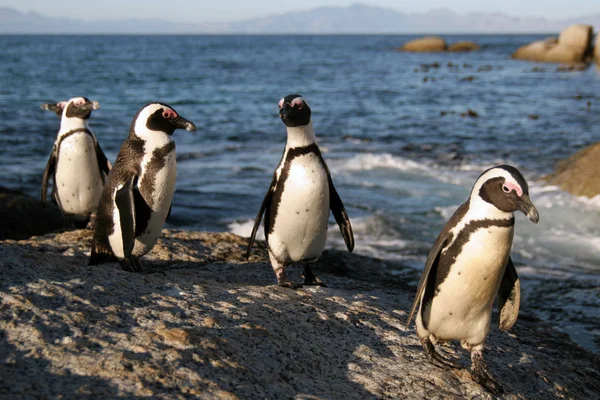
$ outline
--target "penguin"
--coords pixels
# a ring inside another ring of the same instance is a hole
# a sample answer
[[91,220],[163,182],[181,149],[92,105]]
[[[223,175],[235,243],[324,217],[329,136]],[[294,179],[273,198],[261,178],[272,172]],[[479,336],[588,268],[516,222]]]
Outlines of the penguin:
[[521,211],[534,223],[539,222],[539,213],[530,199],[527,182],[517,169],[508,165],[498,165],[483,172],[476,181],[471,191],[469,199],[458,208],[442,230],[428,256],[406,326],[408,327],[416,311],[416,330],[426,355],[432,363],[444,368],[459,368],[440,354],[432,346],[439,340],[460,340],[463,347],[471,352],[471,375],[473,380],[495,394],[502,393],[502,387],[490,375],[483,359],[483,343],[489,331],[493,303],[497,296],[499,311],[499,325],[501,332],[510,329],[517,320],[520,303],[520,281],[510,255],[514,232],[514,211]]
[[289,280],[284,271],[289,263],[305,262],[304,275],[304,285],[315,285],[326,286],[313,273],[310,263],[316,261],[324,249],[327,237],[329,210],[331,210],[341,231],[348,250],[352,253],[354,246],[354,239],[351,224],[342,201],[334,186],[329,170],[318,147],[311,119],[311,110],[305,99],[299,94],[290,94],[279,100],[279,115],[287,129],[287,142],[280,162],[273,175],[272,181],[255,219],[247,250],[247,257],[249,257],[263,214],[265,215],[264,229],[270,261],[279,286],[295,289],[303,286]]
[[84,97],[76,97],[66,101],[43,104],[41,108],[55,112],[61,119],[60,128],[42,178],[41,202],[46,205],[48,184],[51,176],[53,180],[52,198],[59,207],[63,215],[73,220],[77,228],[82,228],[86,226],[91,216],[96,210],[106,177],[110,171],[111,165],[101,148],[96,137],[90,128],[88,121],[93,110],[99,109],[98,101],[91,101]]
[[154,246],[171,209],[171,204],[175,189],[176,175],[176,160],[175,143],[172,136],[176,129],[184,129],[188,131],[196,131],[196,125],[182,117],[171,107],[164,103],[152,102],[140,109],[133,119],[128,136],[121,147],[114,165],[109,175],[100,199],[93,238],[89,264],[94,265],[118,260],[124,270],[135,272],[141,269],[139,258],[148,253]]

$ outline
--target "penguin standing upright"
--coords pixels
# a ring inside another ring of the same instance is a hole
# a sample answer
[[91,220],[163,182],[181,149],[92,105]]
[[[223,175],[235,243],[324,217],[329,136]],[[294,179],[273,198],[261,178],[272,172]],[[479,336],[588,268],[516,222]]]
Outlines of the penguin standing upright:
[[170,212],[176,178],[176,162],[175,143],[171,136],[177,128],[195,132],[196,127],[193,123],[183,118],[172,108],[165,104],[156,102],[145,105],[133,119],[128,137],[123,144],[108,178],[100,199],[90,258],[90,265],[118,260],[124,270],[135,271],[140,269],[139,258],[149,252],[157,241],[163,226]]
[[324,285],[315,275],[308,262],[317,261],[326,244],[329,213],[330,208],[343,235],[347,247],[350,252],[354,249],[354,240],[350,221],[343,204],[334,186],[327,166],[318,147],[311,119],[311,108],[300,94],[290,94],[279,101],[279,116],[287,128],[287,141],[282,158],[275,172],[269,189],[257,214],[247,250],[249,256],[263,213],[265,217],[264,229],[269,251],[269,257],[279,285],[295,289],[302,286],[293,283],[286,277],[285,268],[291,262],[306,262],[304,272],[304,285]]
[[471,352],[472,368],[471,374],[474,380],[494,393],[502,393],[502,388],[489,374],[483,359],[483,343],[489,331],[493,303],[497,296],[500,315],[499,327],[503,331],[510,329],[517,320],[520,301],[520,282],[510,256],[514,232],[514,211],[521,211],[534,223],[538,223],[539,215],[529,196],[527,183],[519,171],[510,165],[499,165],[485,171],[475,182],[467,202],[463,203],[452,216],[438,237],[428,257],[407,323],[409,325],[417,307],[416,322],[417,333],[429,359],[438,366],[457,368],[458,366],[437,353],[433,345],[438,340],[460,340],[462,345]]
[[74,220],[77,227],[86,227],[91,214],[96,211],[105,180],[110,170],[110,164],[100,146],[88,123],[92,110],[99,109],[99,103],[83,97],[77,97],[69,100],[51,104],[43,104],[42,109],[51,110],[61,117],[61,125],[43,176],[41,196],[42,202],[46,204],[47,189],[49,180],[52,175],[54,183],[52,193],[53,198],[64,215]]

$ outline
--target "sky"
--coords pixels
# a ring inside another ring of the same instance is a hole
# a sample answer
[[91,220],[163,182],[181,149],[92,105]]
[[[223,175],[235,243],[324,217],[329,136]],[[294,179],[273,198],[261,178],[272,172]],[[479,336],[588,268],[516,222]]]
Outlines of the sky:
[[152,18],[186,22],[223,22],[270,15],[293,11],[306,10],[323,6],[347,6],[358,2],[373,6],[384,7],[407,13],[421,13],[432,9],[447,8],[461,14],[477,11],[482,12],[500,12],[514,16],[539,16],[551,19],[560,19],[600,13],[600,0],[418,0],[373,0],[306,0],[293,2],[278,0],[143,0],[104,0],[96,2],[91,1],[55,0],[48,1],[32,0],[0,0],[0,7],[15,9],[22,12],[34,11],[49,17],[65,17],[82,20],[127,19],[131,18],[140,19]]

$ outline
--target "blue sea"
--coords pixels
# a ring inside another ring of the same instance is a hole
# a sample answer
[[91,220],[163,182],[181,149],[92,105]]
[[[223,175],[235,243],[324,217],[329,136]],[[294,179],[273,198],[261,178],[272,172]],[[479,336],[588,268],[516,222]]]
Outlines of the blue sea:
[[[177,188],[168,227],[213,231],[229,231],[247,236],[286,142],[286,129],[278,118],[278,99],[290,93],[301,93],[310,104],[318,140],[354,226],[357,253],[396,260],[420,269],[432,244],[447,219],[467,197],[474,181],[484,169],[503,162],[517,166],[530,182],[532,199],[540,213],[540,224],[532,224],[522,215],[517,216],[513,258],[522,274],[541,277],[561,278],[600,276],[600,199],[577,198],[539,180],[552,171],[555,163],[600,139],[600,72],[592,67],[586,71],[558,72],[556,66],[510,60],[508,55],[521,45],[544,36],[518,35],[448,35],[447,41],[473,40],[484,47],[475,53],[413,54],[394,51],[412,36],[401,35],[323,36],[0,36],[0,184],[39,197],[42,174],[60,123],[54,113],[41,110],[39,105],[81,95],[100,102],[101,108],[93,113],[90,124],[110,160],[114,160],[135,113],[149,101],[164,101],[198,126],[198,133],[175,132],[178,156]],[[330,229],[329,246],[345,247],[337,229]],[[477,117],[462,116],[470,108]]]

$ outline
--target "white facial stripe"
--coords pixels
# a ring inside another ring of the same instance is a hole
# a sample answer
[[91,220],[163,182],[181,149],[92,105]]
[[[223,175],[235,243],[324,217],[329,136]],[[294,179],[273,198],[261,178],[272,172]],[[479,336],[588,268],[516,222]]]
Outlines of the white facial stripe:
[[166,111],[176,113],[171,108],[161,104],[154,103],[145,107],[139,114],[135,122],[134,131],[135,135],[147,141],[147,145],[148,149],[161,146],[167,143],[171,140],[167,134],[161,131],[150,130],[147,126],[147,122],[149,117],[158,110],[163,110],[163,114]]
[[491,179],[501,177],[505,178],[505,183],[508,183],[520,189],[517,193],[523,193],[523,189],[521,187],[518,183],[509,172],[502,168],[492,168],[480,177],[476,182],[471,193],[471,196],[478,195],[480,190],[484,183]]

